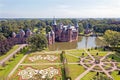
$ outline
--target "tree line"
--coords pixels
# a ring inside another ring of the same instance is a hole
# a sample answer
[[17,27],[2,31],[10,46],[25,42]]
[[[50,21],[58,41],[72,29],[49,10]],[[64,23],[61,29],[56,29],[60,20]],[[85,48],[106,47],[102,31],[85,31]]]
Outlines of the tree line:
[[[38,34],[40,30],[41,33],[49,33],[47,32],[51,31],[52,27],[52,19],[45,19],[41,20],[37,19],[22,19],[24,20],[20,19],[8,19],[4,20],[1,20],[0,23],[0,54],[4,54],[5,53],[15,45],[14,40],[11,40],[11,37],[10,39],[12,32],[20,33],[19,32],[20,29],[26,30],[28,28],[32,30],[33,33],[34,31],[34,29],[37,28],[37,31],[36,31]],[[94,29],[93,30],[98,33],[102,33],[107,32],[104,34],[108,36],[107,33],[109,33],[110,36],[112,31],[105,32],[108,30],[112,30],[115,31],[120,32],[120,22],[119,20],[109,19],[84,19],[80,20],[74,19],[56,19],[57,23],[62,23],[66,25],[69,24],[74,25],[77,21],[79,25],[79,33],[84,31],[87,25],[90,29]],[[43,47],[46,47],[46,44],[48,42],[43,42],[46,41],[46,38],[42,36],[46,36],[44,35],[33,35],[36,37],[33,37],[32,35],[31,40],[28,40],[30,44],[31,43],[35,41],[38,41],[38,39],[40,40],[39,36],[40,37],[41,37],[44,39],[40,42],[45,43],[45,46],[43,43]],[[116,42],[119,42],[117,38],[115,37],[114,37],[109,36],[111,39],[113,38],[113,39],[111,43],[108,39],[106,39],[111,45],[115,45],[113,44],[117,43],[115,46],[119,44]],[[34,41],[32,41],[32,38],[34,38]],[[33,44],[38,44],[37,42]],[[114,34],[112,34],[112,35],[116,35]],[[43,49],[42,47],[41,49]],[[44,31],[45,29],[45,32]]]

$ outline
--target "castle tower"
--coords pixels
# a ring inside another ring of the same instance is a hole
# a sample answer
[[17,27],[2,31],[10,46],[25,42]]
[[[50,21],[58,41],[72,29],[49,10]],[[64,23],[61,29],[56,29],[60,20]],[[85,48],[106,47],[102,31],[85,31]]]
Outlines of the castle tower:
[[72,40],[72,29],[71,25],[68,25],[68,41],[71,42]]
[[51,33],[52,40],[52,44],[55,43],[55,34],[53,30],[51,30],[50,35]]
[[16,37],[16,33],[14,31],[12,34],[12,38],[15,38]]
[[30,29],[27,29],[26,33],[26,37],[28,37],[32,35],[32,33]]
[[79,30],[78,32],[79,28],[78,22],[77,21],[75,26],[76,30],[76,33],[77,31],[76,36],[76,40],[78,40],[78,36]]
[[49,44],[51,44],[51,38],[50,33],[49,31],[47,35],[48,43]]
[[21,29],[19,33],[21,39],[22,38],[25,36],[25,33],[23,29]]
[[90,30],[89,32],[89,25],[86,21],[86,28],[84,33],[87,34],[89,34]]
[[53,20],[52,25],[53,31],[56,31],[56,25],[57,27],[56,19],[54,17]]
[[75,25],[76,30],[78,30],[79,26],[77,21]]

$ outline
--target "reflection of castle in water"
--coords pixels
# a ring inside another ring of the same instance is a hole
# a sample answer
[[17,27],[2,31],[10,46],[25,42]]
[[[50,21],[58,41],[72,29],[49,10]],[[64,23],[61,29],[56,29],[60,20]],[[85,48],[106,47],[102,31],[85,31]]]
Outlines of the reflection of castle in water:
[[73,41],[75,42],[57,42],[52,45],[49,45],[49,49],[52,50],[62,50],[71,49],[75,49],[77,46],[77,41]]
[[68,42],[59,42],[52,44],[54,45],[49,45],[49,50],[64,50],[73,49],[77,49],[90,48],[98,46],[99,48],[99,46],[103,46],[106,45],[97,38],[95,37],[89,37],[79,36],[78,39],[78,41]]
[[78,41],[79,43],[82,39],[82,37],[78,37],[78,40],[77,41],[69,42],[57,42],[51,45],[49,45],[49,49],[52,50],[61,50],[72,49],[76,49],[78,46]]
[[88,42],[88,37],[85,37],[85,48],[87,48]]

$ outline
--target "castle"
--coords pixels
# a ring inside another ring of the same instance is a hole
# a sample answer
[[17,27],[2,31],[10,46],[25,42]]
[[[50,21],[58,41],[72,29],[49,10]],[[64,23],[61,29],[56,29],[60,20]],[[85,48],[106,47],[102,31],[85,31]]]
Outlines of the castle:
[[22,44],[26,43],[26,39],[30,36],[32,35],[32,33],[30,29],[28,29],[25,31],[21,29],[17,35],[14,31],[12,34],[12,39],[14,40],[15,44]]
[[[48,41],[48,45],[53,44],[56,42],[54,41],[61,42],[70,42],[78,40],[78,28],[79,26],[77,22],[74,26],[73,26],[69,24],[70,25],[64,25],[61,23],[60,22],[57,26],[56,20],[54,17],[52,24],[52,29],[46,36]],[[12,34],[12,39],[14,40],[15,44],[21,44],[26,43],[26,39],[30,36],[32,35],[32,33],[30,29],[28,29],[25,31],[21,29],[17,35],[14,31]]]
[[60,42],[70,42],[78,40],[78,28],[79,26],[77,22],[74,26],[73,26],[69,24],[70,25],[64,25],[61,23],[57,24],[56,21],[56,20],[54,17],[52,24],[52,28],[51,32],[50,32],[47,34],[48,44],[53,44],[55,41]]

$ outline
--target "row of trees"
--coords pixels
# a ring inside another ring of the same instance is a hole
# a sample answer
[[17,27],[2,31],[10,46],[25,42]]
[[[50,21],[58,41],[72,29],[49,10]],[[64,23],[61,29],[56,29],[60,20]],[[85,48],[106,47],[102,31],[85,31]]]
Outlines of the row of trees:
[[14,42],[13,38],[10,38],[2,40],[0,42],[0,55],[3,55],[7,53],[5,52],[8,52],[15,44],[15,40]]
[[62,51],[62,53],[60,55],[61,62],[63,63],[63,67],[60,69],[62,69],[63,79],[66,80],[71,80],[71,77],[69,75],[69,71],[67,59],[65,55],[65,51]]
[[[19,33],[17,32],[21,29],[27,30],[25,29],[29,28],[31,28],[29,29],[34,30],[36,28],[47,28],[46,33],[48,33],[48,32],[52,26],[52,19],[40,19],[42,20],[36,19],[7,19],[5,20],[1,20],[0,23],[0,33],[2,33],[4,37],[5,36],[7,39],[11,34],[13,32]],[[120,22],[119,20],[109,19],[81,19],[83,20],[77,19],[79,20],[75,19],[57,19],[57,23],[61,23],[61,22],[65,25],[69,24],[74,25],[77,21],[79,25],[79,32],[83,32],[87,25],[92,29],[93,28],[95,32],[98,32],[103,33],[107,30],[109,29],[111,30],[120,31]]]

